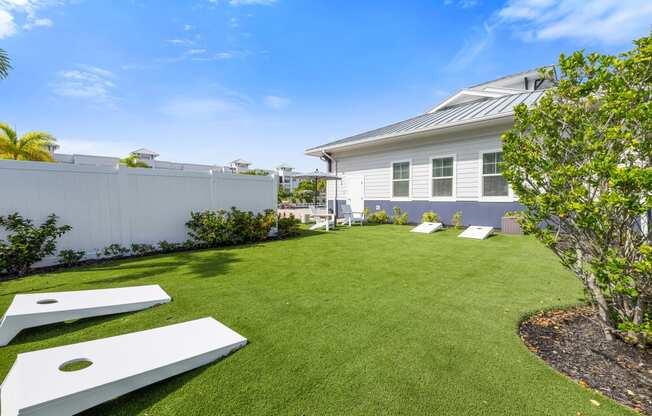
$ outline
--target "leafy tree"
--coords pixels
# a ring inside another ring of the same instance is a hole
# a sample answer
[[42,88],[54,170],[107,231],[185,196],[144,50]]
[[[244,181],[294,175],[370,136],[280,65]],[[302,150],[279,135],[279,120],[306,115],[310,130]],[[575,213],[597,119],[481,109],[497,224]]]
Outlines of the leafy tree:
[[5,123],[0,123],[0,159],[26,160],[35,161],[45,161],[52,162],[54,161],[47,147],[56,144],[56,139],[48,133],[37,131],[29,132],[19,138],[15,130]]
[[316,200],[319,195],[324,193],[326,189],[326,179],[321,179],[316,181],[310,180],[305,180],[300,182],[293,192],[292,196],[295,201],[304,202],[312,202]]
[[243,175],[260,176],[269,176],[269,172],[261,169],[250,169],[252,170],[239,171],[238,173]]
[[4,50],[0,48],[0,79],[5,79],[8,77],[9,71],[12,68],[10,64],[10,60],[7,54]]
[[279,204],[291,198],[292,194],[281,184],[279,184],[278,187],[277,197],[277,201]]
[[140,161],[137,155],[133,153],[131,153],[126,157],[120,160],[120,164],[127,166],[125,167],[134,168],[150,168],[150,166],[144,162]]
[[615,333],[628,341],[642,345],[652,342],[648,315],[651,311],[652,278],[652,249],[650,228],[644,226],[642,218],[649,217],[652,204],[652,35],[635,41],[635,49],[617,56],[579,51],[569,56],[561,55],[559,65],[561,75],[554,88],[546,92],[536,105],[529,109],[522,104],[515,109],[515,127],[503,136],[504,174],[525,208],[519,221],[526,232],[533,234],[552,249],[566,267],[573,271],[582,282],[600,317],[606,337],[610,340]]

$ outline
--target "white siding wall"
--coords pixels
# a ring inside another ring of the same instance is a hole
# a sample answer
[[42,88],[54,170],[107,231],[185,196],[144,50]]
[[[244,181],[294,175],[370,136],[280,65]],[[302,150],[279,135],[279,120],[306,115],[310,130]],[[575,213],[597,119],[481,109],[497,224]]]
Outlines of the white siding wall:
[[201,172],[149,169],[140,169],[13,161],[0,161],[0,216],[16,212],[40,224],[50,212],[60,216],[60,224],[69,224],[74,228],[61,239],[57,249],[70,249],[83,250],[92,255],[95,251],[113,243],[118,243],[127,246],[133,243],[156,243],[162,240],[181,242],[188,238],[185,223],[189,218],[191,211],[236,207],[242,210],[258,212],[276,208],[276,178],[271,176],[234,175],[207,171]]
[[[392,162],[407,160],[411,161],[411,200],[430,200],[431,162],[432,157],[455,155],[456,193],[456,201],[475,201],[480,199],[480,152],[490,150],[500,149],[501,145],[500,136],[501,132],[496,132],[463,136],[447,137],[438,136],[431,139],[421,140],[417,143],[388,146],[364,153],[336,156],[338,175],[342,177],[353,174],[363,175],[365,179],[364,197],[368,200],[382,200],[391,199],[391,170]],[[348,198],[346,186],[347,180],[339,181],[337,199],[344,200]],[[328,200],[334,199],[334,186],[331,182],[328,187]],[[515,200],[510,197],[501,200]]]

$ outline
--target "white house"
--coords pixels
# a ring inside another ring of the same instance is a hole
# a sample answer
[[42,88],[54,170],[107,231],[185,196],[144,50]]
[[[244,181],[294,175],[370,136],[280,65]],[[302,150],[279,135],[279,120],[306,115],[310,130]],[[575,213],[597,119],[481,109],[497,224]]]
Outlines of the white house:
[[241,159],[237,159],[235,160],[230,162],[230,167],[233,172],[237,173],[250,170],[251,163],[245,160]]
[[279,184],[283,187],[289,192],[293,192],[299,184],[302,181],[297,177],[298,173],[294,172],[294,168],[286,164],[281,164],[275,168],[275,172],[279,178]]
[[463,223],[499,227],[504,212],[519,209],[517,199],[501,174],[499,163],[502,159],[500,135],[513,125],[515,106],[521,103],[529,105],[537,102],[553,83],[543,78],[538,70],[530,70],[500,78],[461,90],[425,113],[390,125],[307,149],[305,154],[318,157],[327,162],[329,171],[341,177],[343,181],[329,181],[327,195],[330,207],[349,203],[354,211],[361,211],[366,207],[371,212],[383,210],[389,213],[397,206],[409,214],[411,222],[419,222],[423,212],[430,210],[436,211],[445,223],[450,223],[454,213],[461,210]]

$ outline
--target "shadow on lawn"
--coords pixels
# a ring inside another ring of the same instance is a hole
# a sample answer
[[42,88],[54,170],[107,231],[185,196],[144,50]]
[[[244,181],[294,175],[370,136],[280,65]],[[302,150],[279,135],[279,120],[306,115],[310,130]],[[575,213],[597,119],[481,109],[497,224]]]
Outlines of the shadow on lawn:
[[109,265],[80,269],[79,272],[87,272],[111,275],[104,278],[87,280],[83,283],[87,285],[107,284],[111,285],[132,282],[157,276],[174,274],[178,277],[217,277],[228,272],[231,264],[240,261],[229,249],[214,249],[191,252],[186,252],[168,256],[164,261],[142,261],[142,259],[120,261]]
[[85,329],[94,326],[130,315],[141,311],[134,311],[125,313],[115,314],[104,316],[87,318],[52,324],[22,330],[11,342],[9,345],[17,345],[24,344],[46,340],[74,333]]

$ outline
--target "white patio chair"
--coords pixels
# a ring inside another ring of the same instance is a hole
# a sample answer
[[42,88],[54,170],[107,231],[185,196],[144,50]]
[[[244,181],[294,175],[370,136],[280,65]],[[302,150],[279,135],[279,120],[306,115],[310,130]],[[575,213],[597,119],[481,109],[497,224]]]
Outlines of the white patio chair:
[[348,223],[349,227],[358,222],[361,226],[364,224],[365,217],[364,216],[364,212],[353,212],[349,204],[344,204],[341,211],[343,218],[343,222]]

